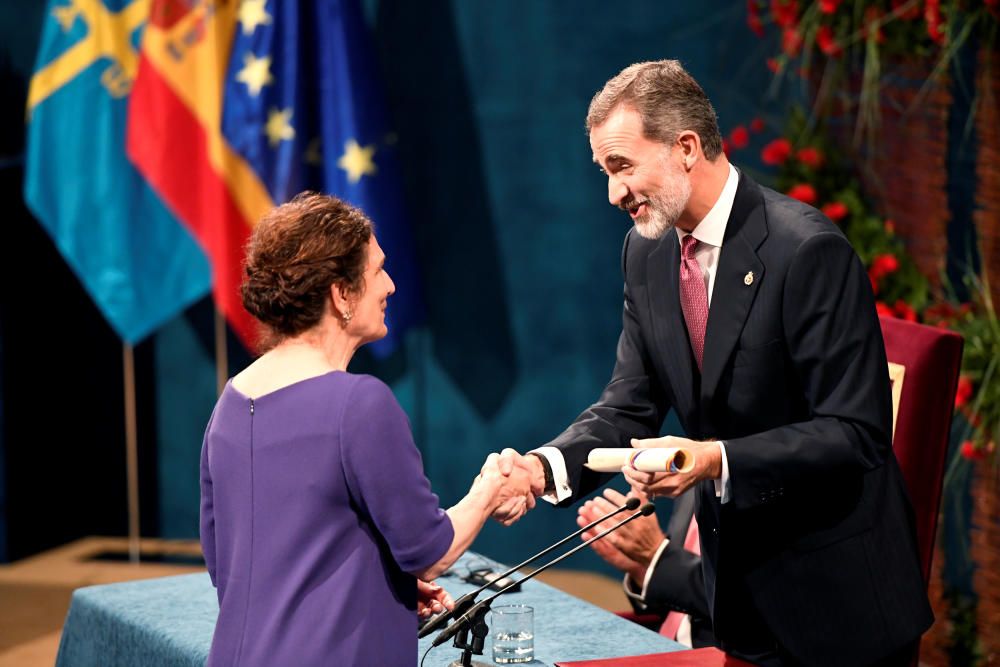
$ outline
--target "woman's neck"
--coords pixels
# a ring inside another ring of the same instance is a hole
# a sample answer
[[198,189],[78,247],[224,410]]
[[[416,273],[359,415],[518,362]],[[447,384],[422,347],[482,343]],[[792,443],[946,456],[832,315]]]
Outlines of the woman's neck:
[[306,363],[323,364],[330,370],[346,370],[354,354],[360,345],[360,341],[348,335],[338,322],[325,322],[311,330],[283,340],[269,351],[268,355]]

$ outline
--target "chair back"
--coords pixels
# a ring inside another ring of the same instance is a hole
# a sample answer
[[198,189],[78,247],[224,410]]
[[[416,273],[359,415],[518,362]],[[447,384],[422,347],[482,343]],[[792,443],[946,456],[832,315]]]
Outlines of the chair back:
[[931,563],[956,391],[960,368],[963,343],[962,337],[955,332],[887,317],[880,317],[893,388],[893,449],[902,471],[914,510],[919,553],[925,584],[929,581]]

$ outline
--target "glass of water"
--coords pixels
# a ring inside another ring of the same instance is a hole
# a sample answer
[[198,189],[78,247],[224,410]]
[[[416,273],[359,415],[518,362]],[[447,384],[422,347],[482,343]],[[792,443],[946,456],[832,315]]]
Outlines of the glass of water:
[[533,607],[525,605],[505,605],[491,608],[492,620],[491,624],[493,647],[493,661],[498,664],[526,663],[534,659]]

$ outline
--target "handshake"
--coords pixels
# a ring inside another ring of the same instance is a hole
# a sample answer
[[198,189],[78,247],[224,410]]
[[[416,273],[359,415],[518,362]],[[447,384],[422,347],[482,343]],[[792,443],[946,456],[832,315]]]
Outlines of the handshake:
[[[546,487],[553,484],[547,463],[543,462],[542,455],[534,453],[523,455],[508,447],[499,454],[493,453],[488,456],[476,481],[484,487],[480,490],[491,499],[490,513],[494,519],[506,526],[513,524],[535,505],[538,497],[555,491]],[[667,448],[682,450],[690,463],[673,472],[649,472],[627,465],[622,467],[622,472],[635,493],[650,498],[662,496],[677,497],[704,479],[721,479],[722,471],[721,449],[718,442],[699,442],[675,436],[666,436],[657,438],[633,439],[631,443],[634,449]]]
[[513,524],[536,505],[536,499],[546,493],[545,467],[539,455],[529,454],[523,456],[513,449],[508,448],[503,450],[500,454],[492,453],[488,456],[473,486],[473,491],[482,490],[491,500],[490,513],[494,519],[506,526]]
[[[546,493],[545,467],[539,455],[533,454],[522,455],[512,449],[505,449],[500,454],[492,453],[486,460],[473,488],[480,484],[491,488],[493,494],[492,517],[505,526],[513,524],[536,505],[536,499]],[[632,581],[641,586],[653,558],[665,538],[655,516],[645,516],[592,545],[592,549],[607,562],[629,575]],[[642,488],[633,481],[631,492],[626,496],[613,489],[607,488],[602,495],[589,500],[578,509],[577,522],[581,527],[610,515],[632,495],[645,503],[649,498]],[[581,539],[588,540],[609,526],[602,522],[581,535]],[[634,472],[646,481],[648,473]]]

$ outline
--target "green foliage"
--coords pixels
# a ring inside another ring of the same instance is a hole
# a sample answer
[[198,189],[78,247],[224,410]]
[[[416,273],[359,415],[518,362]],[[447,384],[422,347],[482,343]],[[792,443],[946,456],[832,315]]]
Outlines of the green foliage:
[[[772,68],[779,77],[794,72],[816,84],[815,110],[818,115],[827,115],[833,106],[853,108],[857,113],[856,138],[867,137],[871,142],[879,125],[879,94],[882,78],[896,62],[931,63],[923,92],[946,72],[963,46],[973,38],[983,46],[985,53],[992,54],[995,48],[1000,17],[1000,1],[987,0],[749,0],[748,5],[748,24],[759,35],[763,36],[767,25],[780,34],[781,52],[772,61]],[[859,73],[860,85],[856,99],[846,101],[842,94]],[[922,95],[918,95],[913,105],[920,104]]]
[[[822,210],[841,227],[868,270],[883,312],[914,319],[929,303],[930,290],[927,279],[919,270],[906,250],[903,240],[894,233],[894,223],[878,215],[863,192],[848,157],[831,138],[821,122],[811,122],[803,108],[793,108],[790,112],[783,140],[790,144],[789,156],[778,165],[774,182],[779,191],[792,193],[797,186],[810,185],[817,196],[813,205]],[[814,160],[802,160],[803,149],[812,149]],[[838,204],[845,206],[847,213],[841,217],[834,215]],[[885,266],[896,266],[887,272]]]
[[973,297],[971,307],[959,308],[952,319],[942,322],[962,335],[965,341],[962,364],[962,375],[972,383],[973,395],[966,409],[969,422],[973,458],[981,458],[995,453],[996,442],[1000,441],[1000,325],[990,292],[988,278],[984,272],[982,279],[972,275],[966,279]]

